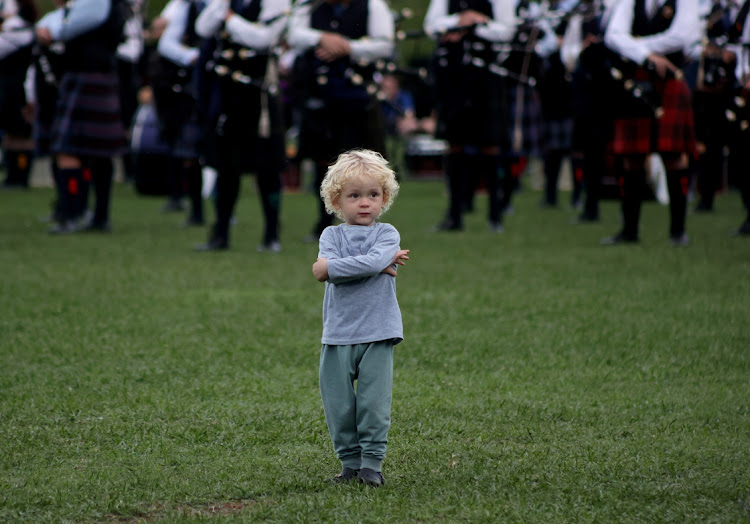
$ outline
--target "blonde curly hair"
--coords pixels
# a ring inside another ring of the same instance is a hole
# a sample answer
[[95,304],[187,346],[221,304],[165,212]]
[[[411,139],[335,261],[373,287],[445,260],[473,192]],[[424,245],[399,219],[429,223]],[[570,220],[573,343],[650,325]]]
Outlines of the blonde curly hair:
[[399,191],[399,186],[394,172],[381,154],[367,149],[354,149],[339,155],[335,163],[328,167],[327,172],[320,189],[320,195],[324,202],[326,211],[336,215],[339,219],[343,219],[341,211],[334,206],[340,196],[343,185],[350,180],[365,176],[370,177],[379,182],[383,192],[383,204],[381,210],[381,215],[385,213],[391,206]]

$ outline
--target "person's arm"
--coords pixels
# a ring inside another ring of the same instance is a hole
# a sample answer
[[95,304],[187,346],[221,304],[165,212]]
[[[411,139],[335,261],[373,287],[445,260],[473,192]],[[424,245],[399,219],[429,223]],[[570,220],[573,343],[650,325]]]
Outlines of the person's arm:
[[351,58],[355,60],[360,60],[371,61],[381,58],[387,58],[392,56],[395,48],[394,38],[395,32],[393,17],[386,3],[382,0],[369,0],[368,28],[367,36],[361,39],[349,41]]
[[619,54],[634,61],[639,64],[644,64],[652,55],[662,55],[686,49],[699,33],[699,21],[697,15],[697,0],[678,0],[675,18],[667,31],[646,37],[636,38],[631,33],[634,0],[620,0],[613,8],[605,35],[605,44]]
[[2,32],[0,32],[0,59],[5,57],[26,46],[32,44],[34,37],[34,32],[32,27],[25,21],[17,15],[7,18],[2,25]]
[[45,28],[48,32],[52,41],[69,41],[99,26],[107,20],[111,7],[111,0],[77,0],[65,8],[59,8],[51,12],[37,23],[37,28]]
[[187,21],[189,13],[189,2],[182,1],[175,9],[174,16],[167,26],[157,45],[157,50],[159,54],[178,65],[185,67],[189,66],[195,63],[200,53],[199,49],[186,46],[181,42],[183,36],[187,28]]
[[324,255],[327,248],[324,244],[323,234],[321,238],[321,258],[327,258],[327,269],[330,283],[336,284],[358,279],[375,276],[382,272],[394,264],[394,259],[399,250],[400,237],[396,229],[391,226],[382,229],[379,233],[376,241],[366,254],[339,258],[329,258]]
[[[286,17],[283,13],[291,8],[288,0],[265,0],[259,16],[259,22],[251,22],[236,14],[231,15],[226,21],[226,29],[232,40],[242,45],[261,50],[269,49],[277,44],[286,24]],[[264,21],[275,19],[273,23],[264,23]]]
[[516,15],[514,0],[492,0],[493,18],[486,24],[481,25],[476,28],[476,35],[483,39],[495,42],[500,42],[509,41],[514,37],[518,23]]
[[[476,35],[486,40],[498,42],[511,40],[515,34],[517,22],[515,11],[514,0],[491,0],[493,15],[491,19],[484,17],[482,23],[476,27]],[[423,29],[430,37],[437,38],[447,30],[466,24],[466,17],[459,13],[448,14],[448,0],[431,0],[423,25]]]
[[299,51],[303,51],[318,45],[323,32],[312,28],[310,20],[312,4],[308,4],[294,11],[290,24],[290,29],[287,40],[290,46]]

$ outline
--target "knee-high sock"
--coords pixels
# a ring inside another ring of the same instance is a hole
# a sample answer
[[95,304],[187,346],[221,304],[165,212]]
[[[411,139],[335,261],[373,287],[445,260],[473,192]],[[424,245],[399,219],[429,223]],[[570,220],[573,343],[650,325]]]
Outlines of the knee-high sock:
[[202,187],[202,166],[196,161],[182,167],[184,173],[184,179],[187,185],[187,192],[189,196],[191,204],[191,218],[198,221],[202,221],[204,216],[203,210]]
[[111,159],[107,158],[98,158],[90,162],[91,178],[94,190],[95,200],[95,205],[93,221],[93,225],[100,226],[105,226],[109,221],[111,194],[113,174],[113,164]]
[[687,204],[687,197],[689,181],[688,170],[671,170],[667,171],[667,182],[670,201],[669,205],[670,211],[670,236],[674,237],[682,235],[685,231]]
[[467,179],[465,169],[467,165],[467,156],[462,153],[448,153],[445,158],[445,173],[447,181],[449,194],[449,200],[448,217],[455,226],[462,226],[462,216],[466,201],[466,195]]
[[502,211],[500,203],[500,156],[496,154],[478,156],[475,164],[478,173],[485,178],[488,198],[488,218],[491,223],[499,224],[502,220]]
[[59,211],[59,222],[63,223],[71,221],[78,217],[78,204],[80,197],[82,177],[82,168],[59,168],[57,171],[60,185],[58,209]]
[[573,184],[571,196],[571,205],[576,206],[579,204],[583,187],[583,158],[571,158],[572,176],[572,184]]
[[722,149],[720,144],[708,143],[706,152],[699,158],[698,165],[699,170],[697,181],[697,188],[700,195],[700,206],[706,209],[711,209],[713,205],[715,194],[719,187],[720,181],[723,171],[723,158]]
[[6,178],[3,185],[9,186],[28,187],[29,183],[29,178],[32,162],[32,152],[27,150],[4,150],[3,154],[6,171]]
[[279,222],[281,199],[281,177],[279,172],[275,171],[259,171],[257,175],[257,182],[263,211],[265,227],[263,240],[265,244],[270,244],[271,242],[278,241],[279,235]]
[[646,178],[645,171],[641,170],[635,170],[622,173],[618,180],[621,192],[621,206],[623,217],[623,228],[622,233],[625,237],[633,239],[638,238],[641,206],[646,185]]
[[557,188],[563,156],[563,151],[557,150],[553,150],[546,153],[544,159],[545,191],[545,200],[548,205],[557,205]]
[[217,218],[213,233],[214,239],[228,242],[229,238],[229,229],[230,223],[239,194],[240,186],[240,173],[238,169],[224,167],[217,170],[218,174],[216,184],[216,196]]
[[585,193],[584,212],[587,217],[594,219],[599,219],[599,205],[601,181],[603,175],[606,169],[606,163],[603,152],[604,146],[601,150],[585,149],[584,154],[582,167],[583,171],[583,184]]

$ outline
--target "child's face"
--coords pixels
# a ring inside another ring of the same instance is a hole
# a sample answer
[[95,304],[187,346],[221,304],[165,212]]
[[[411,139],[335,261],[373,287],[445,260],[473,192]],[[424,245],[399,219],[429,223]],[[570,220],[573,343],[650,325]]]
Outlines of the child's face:
[[368,226],[373,225],[381,212],[383,204],[383,189],[378,181],[371,177],[365,176],[350,180],[343,185],[340,193],[333,206],[340,210],[346,224]]

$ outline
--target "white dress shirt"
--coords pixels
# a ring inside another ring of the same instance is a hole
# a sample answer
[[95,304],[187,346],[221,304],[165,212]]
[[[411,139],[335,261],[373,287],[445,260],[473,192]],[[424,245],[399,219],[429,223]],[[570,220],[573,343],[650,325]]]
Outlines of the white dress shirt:
[[[369,62],[381,58],[388,58],[392,56],[395,48],[394,39],[395,30],[393,16],[386,3],[382,0],[368,0],[368,21],[367,36],[363,38],[349,41],[351,49],[350,57],[354,60],[364,60]],[[316,46],[320,40],[322,31],[310,27],[311,4],[297,9],[291,21],[291,26],[288,38],[289,45],[300,51]]]
[[[511,40],[515,34],[517,22],[515,12],[515,0],[489,0],[492,6],[493,18],[490,22],[477,27],[475,31],[477,36],[488,41],[499,42]],[[431,0],[423,24],[424,31],[435,38],[446,30],[459,26],[459,13],[448,14],[449,4],[448,0]]]
[[[634,0],[619,0],[613,8],[605,35],[605,44],[619,54],[642,65],[650,54],[664,55],[678,51],[688,52],[695,42],[701,38],[700,23],[698,12],[698,0],[677,0],[674,18],[669,28],[665,32],[643,37],[634,37],[631,32],[634,15]],[[656,12],[663,4],[664,0],[646,0],[646,6],[647,12]]]
[[[268,50],[277,44],[287,22],[287,17],[284,13],[290,9],[290,0],[263,0],[258,22],[251,22],[238,15],[231,16],[224,26],[232,42],[258,50]],[[230,8],[230,0],[211,0],[205,9],[201,12],[196,21],[196,32],[202,37],[207,38],[215,35],[221,28],[227,12]],[[263,22],[275,19],[272,23],[263,23]]]

